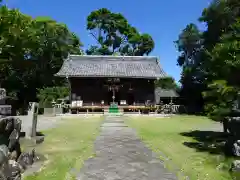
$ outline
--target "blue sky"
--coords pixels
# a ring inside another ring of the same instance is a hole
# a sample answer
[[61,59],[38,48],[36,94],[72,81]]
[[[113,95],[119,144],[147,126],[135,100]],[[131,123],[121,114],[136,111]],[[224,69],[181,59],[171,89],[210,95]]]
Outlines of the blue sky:
[[117,0],[119,1],[111,0],[70,0],[66,1],[60,0],[7,0],[6,3],[10,8],[17,8],[24,13],[34,17],[39,16],[48,16],[60,22],[67,24],[70,30],[76,33],[80,38],[86,48],[90,45],[95,43],[95,42],[86,29],[86,19],[90,12],[104,7],[114,12],[120,12],[128,19],[129,23],[137,28],[141,32],[150,34],[153,38],[155,42],[155,48],[151,54],[154,56],[159,56],[161,65],[168,75],[173,76],[177,82],[180,77],[181,69],[176,64],[178,53],[173,42],[177,39],[180,32],[189,22],[197,23],[202,30],[204,25],[198,23],[197,19],[201,16],[202,10],[209,5],[210,0],[142,0]]

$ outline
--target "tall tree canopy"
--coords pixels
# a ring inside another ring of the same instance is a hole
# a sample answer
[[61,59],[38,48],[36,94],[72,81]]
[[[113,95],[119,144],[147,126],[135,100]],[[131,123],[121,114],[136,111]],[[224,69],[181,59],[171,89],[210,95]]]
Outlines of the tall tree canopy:
[[[176,42],[181,53],[178,59],[178,64],[183,68],[181,80],[182,84],[182,92],[188,92],[183,94],[187,100],[186,104],[191,106],[194,102],[201,106],[205,106],[206,112],[213,112],[221,114],[221,111],[225,111],[230,108],[231,109],[233,103],[236,99],[238,93],[239,87],[240,68],[239,63],[240,53],[239,48],[240,50],[240,33],[239,35],[240,28],[239,24],[240,12],[240,0],[215,0],[208,6],[210,7],[204,9],[202,15],[199,20],[207,25],[207,29],[203,32],[198,31],[196,25],[190,24],[183,30]],[[192,97],[198,97],[198,101]]]
[[147,55],[153,50],[154,46],[154,42],[151,36],[147,34],[140,34],[137,29],[131,26],[123,15],[119,13],[113,13],[105,8],[103,8],[92,12],[87,18],[87,28],[92,36],[96,41],[97,45],[94,45],[89,48],[86,53],[92,55],[92,54],[109,55],[117,54],[122,55],[129,55],[138,56]]
[[188,112],[191,112],[202,111],[202,99],[201,94],[203,86],[202,81],[203,83],[203,74],[201,70],[199,69],[200,59],[200,53],[202,50],[202,34],[199,30],[195,24],[188,24],[185,29],[180,33],[179,38],[175,43],[178,50],[180,52],[180,56],[178,58],[177,63],[182,69],[181,77],[180,81],[182,85],[182,88],[180,92],[181,96],[183,96]]
[[0,15],[1,17],[0,26],[0,82],[2,87],[6,88],[8,93],[13,96],[18,100],[18,106],[26,104],[30,101],[35,101],[36,99],[37,88],[42,88],[48,86],[61,85],[63,80],[54,77],[54,74],[57,73],[62,64],[63,59],[67,57],[69,53],[79,54],[81,53],[80,49],[81,43],[79,39],[76,35],[69,31],[66,25],[58,23],[50,18],[44,17],[39,17],[35,19],[23,14],[15,9],[8,9],[5,5],[0,8]]

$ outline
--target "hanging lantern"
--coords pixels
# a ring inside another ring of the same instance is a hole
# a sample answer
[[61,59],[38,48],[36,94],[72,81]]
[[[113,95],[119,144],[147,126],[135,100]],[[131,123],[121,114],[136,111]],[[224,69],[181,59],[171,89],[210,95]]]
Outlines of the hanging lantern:
[[130,83],[129,91],[132,91],[134,89],[130,86],[132,85]]

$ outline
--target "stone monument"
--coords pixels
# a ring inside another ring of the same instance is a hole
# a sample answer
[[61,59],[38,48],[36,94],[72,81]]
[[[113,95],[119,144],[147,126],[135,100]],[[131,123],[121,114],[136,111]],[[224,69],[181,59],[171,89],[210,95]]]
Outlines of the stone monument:
[[0,88],[0,115],[3,116],[7,116],[11,115],[11,109],[12,109],[11,105],[6,105],[6,98],[7,100],[6,90],[4,88]]
[[29,102],[28,115],[28,119],[30,122],[30,127],[28,127],[26,134],[26,138],[31,138],[36,137],[37,129],[37,124],[38,110],[39,104],[35,102]]

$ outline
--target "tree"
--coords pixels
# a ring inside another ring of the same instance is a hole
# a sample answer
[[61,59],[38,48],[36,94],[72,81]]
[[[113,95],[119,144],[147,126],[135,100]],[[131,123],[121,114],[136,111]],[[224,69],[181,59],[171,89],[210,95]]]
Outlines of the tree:
[[228,85],[227,81],[223,80],[217,80],[213,82],[214,83],[208,85],[208,91],[203,92],[203,95],[205,99],[206,99],[208,103],[205,104],[205,109],[208,115],[208,116],[217,121],[222,121],[224,116],[231,112],[235,104],[235,100],[237,100],[239,88],[237,88]]
[[[240,65],[239,61],[240,53],[239,51],[240,47],[240,26],[239,22],[240,12],[240,2],[235,0],[229,0],[225,1],[215,1],[211,4],[209,8],[204,10],[203,15],[200,19],[208,24],[208,29],[204,33],[204,44],[206,57],[205,62],[203,67],[207,73],[207,78],[208,88],[204,90],[205,98],[205,108],[207,113],[212,117],[218,120],[222,118],[222,116],[231,110],[237,98],[239,90]],[[220,89],[217,85],[221,84]]]
[[54,76],[62,65],[63,59],[67,57],[69,53],[81,54],[81,43],[77,36],[68,30],[66,26],[46,17],[39,17],[35,19],[23,14],[15,9],[8,9],[5,5],[0,8],[1,21],[0,24],[0,62],[1,86],[7,89],[8,94],[14,95],[17,100],[16,107],[23,107],[27,106],[29,101],[36,101],[37,88],[42,88],[48,86],[62,85],[65,81]]
[[216,44],[212,50],[213,51],[207,52],[210,58],[211,66],[211,68],[213,71],[212,75],[213,79],[222,79],[227,81],[230,85],[235,86],[240,86],[240,60],[239,62],[240,56],[240,18],[236,23],[230,26],[229,31],[220,38],[220,42]]
[[202,22],[206,23],[207,27],[207,30],[203,32],[204,41],[204,45],[206,49],[210,49],[214,48],[215,44],[219,42],[222,35],[222,34],[227,33],[231,25],[235,23],[237,18],[240,17],[240,1],[238,0],[213,0],[213,1],[208,7],[203,10],[202,15],[199,19],[201,23]]
[[186,26],[186,27],[180,34],[178,39],[175,43],[179,52],[180,52],[180,56],[178,58],[177,63],[181,68],[182,66],[182,72],[180,81],[182,85],[180,92],[180,94],[183,98],[184,100],[184,104],[188,110],[188,112],[201,112],[203,108],[203,102],[201,93],[204,86],[204,84],[202,84],[204,75],[203,74],[200,67],[201,61],[200,61],[202,49],[202,34],[199,30],[195,24],[190,24]]
[[89,30],[92,37],[96,40],[97,44],[90,47],[86,52],[88,54],[94,55],[98,54],[103,55],[111,55],[117,53],[121,55],[133,55],[133,56],[137,55],[141,56],[143,55],[147,55],[153,50],[154,46],[154,42],[151,36],[147,34],[140,34],[135,28],[131,26],[122,14],[118,13],[113,13],[105,8],[103,8],[96,11],[91,12],[87,19],[87,30]]
[[177,84],[176,84],[174,79],[171,77],[164,77],[166,78],[162,78],[160,79],[155,81],[155,85],[156,87],[160,87],[164,89],[171,89],[176,90],[177,88]]
[[197,53],[201,50],[202,42],[202,35],[196,25],[191,23],[192,24],[187,25],[185,29],[181,32],[177,41],[175,41],[178,50],[181,54],[178,59],[178,61],[177,61],[179,66],[184,67],[194,66],[197,62]]
[[223,34],[221,38],[219,43],[217,43],[211,52],[208,53],[211,58],[211,68],[213,72],[212,76],[215,80],[211,82],[208,86],[208,90],[204,92],[205,97],[206,101],[205,108],[209,115],[215,119],[220,120],[224,114],[232,109],[234,105],[236,100],[238,99],[238,95],[240,91],[240,61],[239,63],[240,55],[240,20],[239,20],[229,28],[229,33]]
[[214,0],[210,5],[209,7],[204,9],[202,15],[199,19],[200,21],[205,23],[207,25],[207,29],[203,33],[203,39],[204,53],[201,60],[202,62],[201,67],[205,74],[205,78],[208,84],[215,80],[215,78],[212,72],[213,72],[211,65],[212,65],[211,56],[209,56],[209,51],[210,53],[215,46],[215,45],[221,41],[221,39],[222,35],[227,33],[231,30],[231,26],[238,21],[237,20],[240,16],[240,2],[237,0]]
[[38,97],[40,107],[52,107],[52,101],[55,100],[55,101],[60,98],[64,98],[68,96],[69,96],[70,89],[68,87],[62,86],[57,86],[53,87],[49,87],[40,89],[38,89],[37,99]]
[[[181,33],[177,42],[178,48],[181,53],[180,57],[178,59],[178,64],[183,67],[181,80],[182,86],[182,90],[181,95],[187,100],[186,104],[197,104],[201,106],[210,104],[215,105],[215,98],[209,98],[202,99],[203,92],[213,91],[212,84],[215,84],[220,81],[226,81],[226,87],[233,87],[238,88],[234,85],[240,83],[235,79],[239,79],[239,73],[237,57],[239,46],[238,48],[237,36],[233,37],[232,25],[235,24],[240,16],[240,0],[214,0],[210,5],[210,6],[204,9],[202,15],[199,20],[207,25],[207,29],[203,32],[198,31],[196,26],[191,24]],[[225,37],[232,37],[232,40]]]

